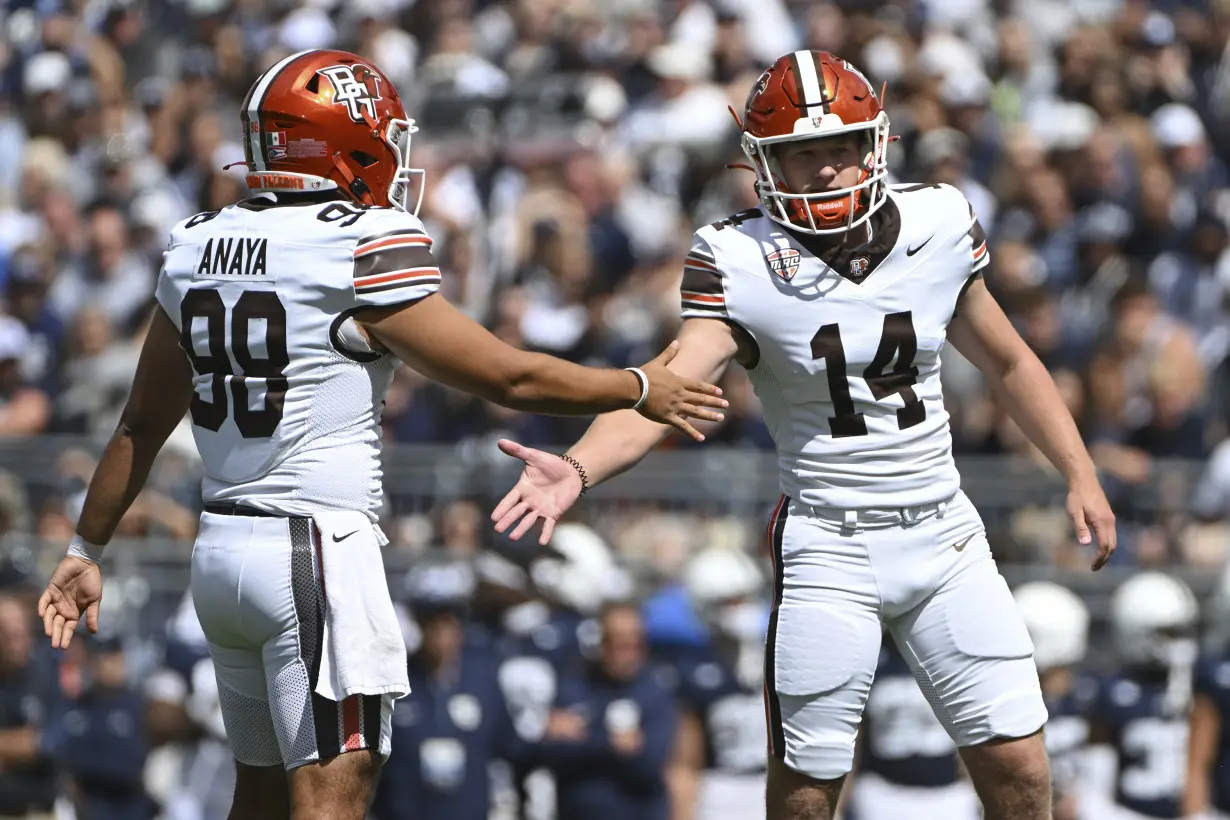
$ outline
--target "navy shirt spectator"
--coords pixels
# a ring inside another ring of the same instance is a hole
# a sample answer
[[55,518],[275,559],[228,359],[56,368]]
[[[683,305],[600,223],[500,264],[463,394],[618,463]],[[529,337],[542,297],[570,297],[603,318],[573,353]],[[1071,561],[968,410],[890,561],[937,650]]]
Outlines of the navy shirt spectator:
[[140,692],[128,684],[125,652],[120,638],[111,636],[88,638],[88,684],[79,697],[66,703],[57,728],[57,758],[73,783],[74,807],[79,820],[147,820],[155,815],[154,806],[144,787],[144,770],[148,752],[145,706]]
[[393,717],[393,752],[385,766],[373,811],[378,820],[485,820],[492,804],[489,765],[497,759],[514,762],[523,757],[525,745],[517,737],[499,682],[497,656],[485,646],[466,646],[464,623],[467,605],[473,588],[473,576],[467,564],[448,564],[417,568],[410,576],[411,610],[420,636],[418,649],[409,659],[410,694],[396,704]]
[[0,594],[0,817],[22,817],[29,813],[50,811],[57,795],[54,764],[47,750],[49,735],[45,730],[46,721],[55,708],[57,684],[53,668],[39,662],[33,653],[32,623],[27,611],[16,597]]
[[645,662],[646,653],[642,621],[638,608],[623,604],[609,606],[601,616],[602,638],[600,659],[579,676],[562,679],[538,756],[556,774],[558,814],[561,818],[601,817],[605,820],[668,820],[671,808],[664,774],[675,732],[676,712],[672,697],[660,686]]

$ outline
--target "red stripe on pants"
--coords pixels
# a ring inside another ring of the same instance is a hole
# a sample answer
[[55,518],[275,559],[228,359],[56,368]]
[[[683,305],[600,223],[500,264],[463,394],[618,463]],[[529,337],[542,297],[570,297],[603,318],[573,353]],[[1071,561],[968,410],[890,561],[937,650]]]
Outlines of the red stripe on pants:
[[343,730],[343,750],[348,751],[363,749],[363,738],[360,721],[360,708],[359,695],[351,695],[341,702]]

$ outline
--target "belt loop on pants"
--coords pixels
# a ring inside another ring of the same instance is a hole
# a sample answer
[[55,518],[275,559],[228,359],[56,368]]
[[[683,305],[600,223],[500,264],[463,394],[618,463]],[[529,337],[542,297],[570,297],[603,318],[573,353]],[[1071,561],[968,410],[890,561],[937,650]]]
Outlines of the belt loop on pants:
[[937,503],[937,517],[943,518],[946,512],[948,505],[948,500],[944,500]]
[[847,509],[843,511],[843,528],[848,529],[855,529],[857,524],[858,516],[858,511],[854,509]]
[[916,510],[918,508],[912,507],[901,508],[900,512],[903,523],[907,524],[907,525],[915,523],[917,519]]

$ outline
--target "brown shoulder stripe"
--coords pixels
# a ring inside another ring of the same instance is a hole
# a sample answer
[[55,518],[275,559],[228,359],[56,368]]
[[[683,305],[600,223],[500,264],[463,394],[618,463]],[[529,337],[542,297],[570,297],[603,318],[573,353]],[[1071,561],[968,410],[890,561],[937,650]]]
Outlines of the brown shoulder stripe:
[[432,252],[425,246],[417,245],[397,246],[369,252],[355,259],[354,266],[354,276],[356,280],[393,271],[415,268],[437,268]]
[[724,291],[722,278],[714,271],[697,269],[685,266],[681,290],[685,292],[712,295],[723,295]]
[[975,248],[986,243],[986,234],[979,221],[976,219],[967,232],[972,241],[972,246]]
[[442,281],[438,268],[431,268],[416,268],[382,274],[354,280],[354,287],[356,294],[366,294],[406,287],[431,284],[438,284]]

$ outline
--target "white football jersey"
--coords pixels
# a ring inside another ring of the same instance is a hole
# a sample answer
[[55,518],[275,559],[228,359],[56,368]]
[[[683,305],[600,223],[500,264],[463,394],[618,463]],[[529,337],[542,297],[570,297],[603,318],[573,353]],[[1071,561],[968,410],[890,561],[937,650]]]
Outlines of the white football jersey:
[[[826,250],[768,218],[761,207],[745,211],[696,231],[685,265],[681,297],[684,318],[722,318],[742,328],[758,347],[758,362],[748,370],[779,454],[782,492],[808,505],[852,508],[912,506],[947,499],[960,489],[940,382],[940,356],[959,297],[989,261],[984,233],[962,193],[947,185],[896,186],[867,230],[869,241],[854,248]],[[807,247],[820,248],[823,259]]]
[[359,207],[339,200],[265,195],[185,220],[174,228],[157,285],[158,302],[181,332],[181,344],[193,363],[195,391],[191,408],[194,435],[204,464],[204,501],[240,503],[287,516],[307,516],[322,510],[364,510],[375,520],[382,498],[379,427],[384,398],[398,361],[368,347],[350,315],[364,307],[410,303],[437,291],[441,279],[423,225],[416,217],[395,209]]

